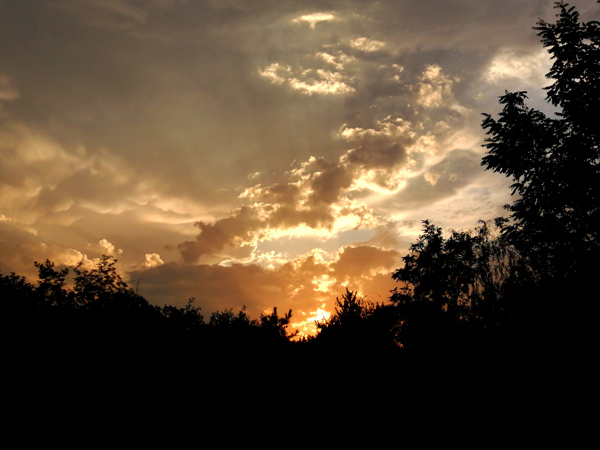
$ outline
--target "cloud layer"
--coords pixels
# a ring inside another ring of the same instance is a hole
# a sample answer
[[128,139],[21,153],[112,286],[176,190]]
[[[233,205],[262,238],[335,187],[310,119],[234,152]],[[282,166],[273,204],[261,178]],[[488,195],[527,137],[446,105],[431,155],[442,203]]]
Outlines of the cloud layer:
[[[346,286],[381,302],[393,287],[390,275],[418,233],[421,219],[429,219],[448,228],[462,228],[499,215],[509,199],[506,179],[481,170],[481,112],[498,112],[497,98],[506,90],[527,90],[534,105],[543,107],[544,74],[551,65],[532,28],[539,18],[554,19],[553,1],[484,0],[409,1],[234,1],[32,0],[25,2],[0,2],[0,250],[0,269],[34,276],[33,261],[49,258],[60,264],[91,263],[103,253],[114,253],[124,274],[154,303],[184,304],[192,295],[206,311],[246,305],[256,314],[274,306],[293,309],[304,326],[329,309]],[[585,21],[600,17],[595,0],[575,2]]]

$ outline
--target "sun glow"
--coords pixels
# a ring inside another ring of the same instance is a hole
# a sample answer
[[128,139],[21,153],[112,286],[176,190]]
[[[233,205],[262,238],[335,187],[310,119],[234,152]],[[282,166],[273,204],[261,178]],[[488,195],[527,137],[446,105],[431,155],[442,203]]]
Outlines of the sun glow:
[[331,316],[330,312],[325,310],[325,303],[314,311],[306,313],[300,313],[301,316],[304,316],[304,320],[297,322],[291,322],[289,328],[294,331],[298,329],[298,334],[297,338],[300,338],[310,336],[314,336],[318,333],[317,323],[322,323],[328,320]]
[[315,286],[315,291],[325,292],[329,292],[330,287],[336,283],[336,280],[330,277],[330,276],[326,274],[319,277],[314,277],[312,282]]

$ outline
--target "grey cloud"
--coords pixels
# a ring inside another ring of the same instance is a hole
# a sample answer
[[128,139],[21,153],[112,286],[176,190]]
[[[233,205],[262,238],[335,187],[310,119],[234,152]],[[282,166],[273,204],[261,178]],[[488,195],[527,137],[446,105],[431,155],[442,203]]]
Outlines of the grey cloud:
[[[87,8],[76,6],[79,2],[61,2],[62,9],[54,8],[46,2],[32,2],[30,11],[13,5],[11,20],[4,28],[4,54],[24,55],[8,69],[23,94],[10,113],[36,119],[36,124],[63,141],[73,143],[83,142],[91,153],[104,146],[116,152],[141,173],[150,174],[174,195],[195,190],[203,201],[232,199],[239,180],[249,171],[263,170],[266,162],[275,172],[290,162],[287,151],[306,159],[311,154],[321,154],[334,160],[333,145],[323,145],[323,138],[342,123],[343,115],[352,114],[351,102],[345,106],[336,99],[303,101],[304,105],[288,112],[284,102],[294,100],[281,92],[266,89],[256,70],[262,60],[267,64],[293,54],[298,45],[298,58],[291,61],[312,70],[332,66],[315,54],[330,51],[339,61],[341,48],[357,60],[363,73],[356,82],[370,82],[374,88],[383,85],[380,81],[394,76],[390,53],[362,52],[341,41],[339,37],[350,32],[352,39],[364,37],[377,22],[359,25],[368,17],[342,13],[344,20],[281,40],[275,30],[293,34],[292,19],[302,13],[296,4],[284,4],[274,9],[270,3],[220,5],[204,2],[146,3],[118,2],[124,6],[117,8],[115,2],[97,2]],[[102,11],[109,17],[129,21],[129,28],[122,31],[77,27],[78,21],[87,21],[89,11]],[[353,2],[303,3],[302,9],[306,14],[322,10],[353,11]],[[145,27],[166,39],[146,42],[138,31]],[[247,47],[248,42],[262,43],[273,32],[279,37],[267,45]],[[382,98],[403,84],[391,83],[380,92]],[[364,102],[372,102],[378,92],[368,90]],[[375,76],[381,62],[388,75]],[[36,30],[31,29],[29,17],[36,14]],[[38,30],[50,30],[49,37],[42,40]],[[355,107],[365,112],[369,107],[360,101]],[[210,188],[218,182],[224,188],[216,193]],[[218,23],[228,28],[227,34],[215,28]],[[290,121],[306,127],[287,127]],[[394,108],[400,108],[401,98],[396,98]],[[320,132],[320,143],[310,138]],[[37,54],[37,58],[26,58],[26,54]],[[354,121],[351,126],[367,126]]]
[[300,186],[298,184],[286,183],[275,183],[264,188],[260,187],[260,197],[263,202],[274,204],[295,204],[299,199],[301,192]]
[[13,271],[29,278],[34,277],[36,273],[33,269],[33,261],[44,257],[39,253],[40,245],[33,229],[28,230],[23,227],[13,223],[11,219],[3,215],[0,215],[0,247],[2,251],[0,255],[0,270],[4,276]]
[[[198,222],[195,225],[200,229],[200,233],[197,237],[195,241],[185,241],[178,246],[181,252],[182,257],[185,262],[196,262],[200,256],[213,254],[221,250],[226,246],[233,246],[248,243],[251,239],[253,232],[260,229],[263,222],[257,216],[255,209],[245,206],[234,213],[232,216],[220,219],[212,223]],[[241,241],[236,244],[236,240]]]
[[404,163],[408,160],[407,147],[411,146],[414,142],[414,137],[409,132],[403,133],[397,132],[393,124],[388,124],[392,126],[381,129],[354,130],[343,127],[340,133],[343,135],[348,132],[348,139],[352,147],[345,156],[345,160],[352,164],[367,168],[385,168],[392,169],[400,164]]
[[285,205],[275,208],[270,220],[268,224],[275,228],[293,228],[301,225],[305,225],[313,229],[330,228],[334,221],[334,218],[329,204],[323,204],[304,209],[298,210],[296,205]]
[[452,196],[461,188],[465,186],[474,178],[479,177],[481,171],[480,160],[480,155],[471,151],[461,150],[453,150],[447,154],[444,160],[426,170],[423,174],[410,179],[406,187],[396,195],[392,203],[400,211],[410,211],[422,205],[430,205],[436,202]]
[[384,167],[386,168],[393,167],[406,160],[406,155],[405,148],[402,144],[395,142],[390,143],[385,139],[381,137],[377,137],[372,139],[367,139],[357,147],[349,151],[347,155],[348,161],[353,164],[357,164],[366,167]]
[[[99,239],[93,244],[79,246],[85,250],[83,252],[69,245],[61,245],[55,240],[46,239],[51,237],[38,232],[36,228],[27,226],[0,215],[0,247],[2,251],[0,258],[0,270],[5,275],[12,271],[25,276],[30,283],[37,279],[37,270],[34,266],[34,261],[42,262],[48,259],[54,262],[60,267],[73,266],[81,262],[86,268],[93,264],[93,258],[97,258],[103,253],[111,252],[115,250],[114,246],[107,239]],[[119,264],[117,269],[122,270],[123,266]]]
[[[256,140],[262,117],[248,114],[253,110],[252,100],[247,101],[246,74],[255,72],[244,64],[245,59],[233,49],[221,45],[216,48],[207,40],[202,27],[196,22],[187,27],[188,36],[171,36],[164,41],[150,42],[100,28],[78,26],[78,16],[71,17],[62,9],[53,8],[51,2],[28,2],[29,9],[13,3],[6,13],[0,31],[0,56],[5,63],[7,74],[22,95],[6,109],[7,114],[27,121],[29,125],[43,130],[67,146],[85,145],[89,152],[99,152],[102,147],[116,152],[139,171],[157,177],[164,188],[174,193],[195,189],[200,195],[207,192],[207,184],[220,182],[224,188],[232,189],[247,168],[236,163],[243,156],[240,151],[236,160],[223,160],[228,148],[254,150],[248,143]],[[158,34],[180,29],[174,23],[168,28],[158,27]],[[205,201],[224,198],[204,194]],[[256,164],[256,158],[250,153],[245,159]],[[233,173],[233,177],[219,175],[225,170]],[[224,129],[232,127],[235,132],[223,133]],[[254,117],[249,124],[242,119]],[[202,18],[201,9],[195,16]],[[79,2],[69,2],[69,7]]]
[[[333,164],[322,159],[313,159],[299,173],[305,180],[297,181],[294,175],[286,185],[280,183],[265,187],[257,187],[248,195],[257,202],[251,205],[244,205],[229,216],[210,223],[199,222],[195,225],[201,230],[195,241],[187,241],[178,245],[184,262],[196,262],[201,256],[215,254],[227,246],[245,245],[263,237],[270,229],[291,228],[302,225],[306,225],[312,228],[329,228],[334,220],[331,208],[342,196],[352,183],[352,177],[343,166]],[[354,214],[355,210],[349,209],[344,214]],[[311,193],[305,198],[301,195],[303,191]]]
[[430,0],[398,3],[388,0],[382,4],[382,8],[378,10],[377,19],[383,30],[393,30],[392,37],[399,48],[412,52],[417,41],[420,50],[450,49],[469,50],[494,47],[500,40],[504,45],[508,42],[521,44],[525,42],[531,45],[536,41],[529,31],[538,17],[548,17],[553,15],[553,2],[539,1],[524,2],[517,0],[502,1],[498,0],[489,0],[477,2],[458,0],[442,1]]
[[[363,172],[373,168],[378,171],[368,173],[369,181],[392,191],[402,179],[395,176],[397,171],[418,160],[419,155],[409,156],[409,147],[414,146],[418,136],[411,124],[401,119],[386,118],[372,124],[373,128],[351,128],[344,125],[337,135],[347,142],[351,148],[335,160],[329,160],[323,157],[311,157],[308,161],[301,163],[299,168],[286,172],[287,180],[269,185],[258,185],[247,190],[242,196],[256,202],[236,211],[228,218],[220,219],[211,224],[199,223],[200,232],[195,241],[186,241],[179,246],[185,262],[195,262],[202,256],[219,252],[226,246],[251,243],[266,236],[269,230],[281,227],[292,227],[304,224],[312,228],[330,228],[337,216],[354,215],[362,217],[369,212],[361,204],[340,207],[334,215],[333,207],[340,202],[350,201],[349,194],[355,182],[367,174]],[[448,99],[452,100],[451,93],[452,81],[442,73],[440,67],[428,67],[424,75],[414,80],[416,87],[418,83],[431,83],[432,87],[421,96],[423,108],[436,107],[444,118],[457,114],[446,106]]]
[[309,186],[312,191],[309,198],[309,202],[313,204],[320,204],[324,203],[329,205],[337,201],[344,192],[351,186],[353,177],[343,166],[326,162],[321,159],[317,159],[322,167],[321,171],[314,175]]
[[394,250],[408,248],[408,241],[402,236],[400,231],[401,225],[395,221],[389,221],[374,229],[374,234],[367,241],[356,243],[355,246],[360,246],[375,247],[381,249]]

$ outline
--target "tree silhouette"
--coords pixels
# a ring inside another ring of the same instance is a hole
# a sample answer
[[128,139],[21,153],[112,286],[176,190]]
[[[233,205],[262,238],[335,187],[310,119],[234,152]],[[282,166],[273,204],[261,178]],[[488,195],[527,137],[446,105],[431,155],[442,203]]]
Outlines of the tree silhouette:
[[134,291],[129,287],[119,274],[116,269],[115,265],[117,261],[113,256],[107,255],[102,255],[99,261],[94,268],[87,270],[82,268],[82,263],[77,264],[73,269],[76,275],[74,282],[74,291],[76,302],[80,305],[87,305],[92,304],[96,301],[107,297],[122,294],[131,296],[135,295]]
[[540,111],[526,107],[526,92],[507,93],[499,99],[504,106],[497,120],[486,114],[482,125],[488,136],[484,145],[489,151],[482,161],[486,169],[505,174],[513,179],[512,193],[519,196],[512,205],[507,205],[511,220],[504,228],[505,233],[521,252],[527,255],[538,274],[550,277],[564,279],[578,272],[587,270],[597,256],[599,247],[598,234],[600,230],[600,128],[597,121],[600,116],[600,22],[579,23],[579,13],[566,3],[556,3],[558,21],[552,25],[541,20],[535,28],[554,61],[551,69],[547,76],[555,82],[547,88],[547,100],[558,110],[554,119]]
[[411,245],[409,254],[403,257],[404,266],[396,270],[391,277],[400,283],[394,290],[390,299],[397,307],[400,329],[399,338],[404,347],[411,352],[437,351],[456,352],[473,346],[473,340],[493,337],[497,331],[508,326],[517,312],[521,298],[517,296],[532,278],[530,269],[512,246],[495,231],[502,222],[493,226],[483,221],[474,229],[466,231],[451,231],[446,237],[441,228],[425,220],[423,224],[423,232],[415,243]]
[[292,316],[292,312],[291,308],[283,317],[278,317],[277,307],[274,307],[272,313],[268,314],[261,314],[260,319],[260,327],[268,333],[273,335],[275,337],[282,338],[287,341],[298,334],[298,330],[291,334],[288,334],[287,328],[290,322]]
[[597,121],[600,116],[600,23],[596,21],[581,23],[576,8],[561,2],[554,6],[559,10],[555,24],[540,20],[535,28],[554,62],[547,77],[554,82],[546,88],[548,101],[557,111],[554,118],[526,106],[526,92],[507,93],[499,99],[503,107],[497,120],[486,114],[482,125],[488,136],[484,145],[488,151],[482,162],[486,169],[505,174],[513,179],[512,191],[519,196],[507,209],[511,214],[503,229],[505,236],[528,261],[536,276],[536,283],[523,293],[529,305],[524,309],[522,330],[531,330],[529,341],[539,348],[547,347],[550,340],[554,343],[550,351],[583,349],[595,336],[593,320],[595,314],[589,293],[596,291],[595,280],[599,266],[600,246],[600,128]]
[[341,297],[337,297],[334,312],[328,319],[316,322],[318,334],[315,340],[317,345],[330,351],[329,355],[335,355],[347,361],[350,357],[360,363],[366,359],[376,357],[395,358],[400,348],[397,338],[398,324],[395,305],[376,303],[360,297],[357,292],[346,288],[346,292]]
[[34,266],[38,269],[38,284],[36,292],[44,302],[51,305],[64,307],[72,305],[73,299],[72,292],[67,291],[67,286],[66,278],[69,273],[69,268],[66,267],[59,270],[55,270],[55,265],[51,260],[47,260],[43,263],[34,262]]

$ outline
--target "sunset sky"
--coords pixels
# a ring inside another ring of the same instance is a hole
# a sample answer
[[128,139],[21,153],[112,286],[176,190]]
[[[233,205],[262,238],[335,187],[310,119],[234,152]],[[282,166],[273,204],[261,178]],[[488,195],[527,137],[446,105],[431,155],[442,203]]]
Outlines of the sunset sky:
[[[51,260],[60,266],[82,262],[89,268],[101,254],[113,254],[126,281],[153,304],[182,306],[193,296],[207,318],[214,311],[245,306],[252,318],[277,306],[280,311],[293,310],[294,327],[309,332],[313,321],[332,309],[335,299],[349,288],[373,301],[384,302],[395,285],[390,275],[419,233],[423,218],[448,230],[474,227],[479,219],[494,219],[510,199],[509,179],[485,171],[480,164],[483,153],[482,113],[499,113],[498,97],[506,90],[528,90],[531,106],[549,110],[543,99],[550,61],[533,28],[539,18],[554,22],[553,2],[544,0],[293,0],[0,0],[0,272],[14,271],[36,281],[35,261]],[[600,19],[600,8],[595,0],[572,1],[584,20]]]

